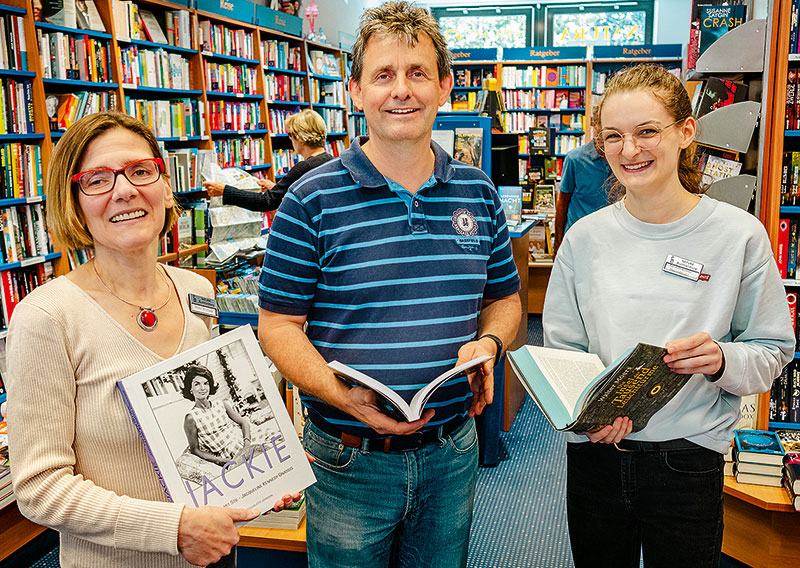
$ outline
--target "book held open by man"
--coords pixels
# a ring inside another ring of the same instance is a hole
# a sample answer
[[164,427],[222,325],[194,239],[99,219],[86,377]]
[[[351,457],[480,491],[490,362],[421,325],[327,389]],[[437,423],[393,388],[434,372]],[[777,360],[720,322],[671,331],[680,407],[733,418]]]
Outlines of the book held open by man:
[[328,362],[328,365],[338,377],[348,383],[364,387],[373,390],[384,413],[400,421],[413,421],[419,419],[429,399],[440,386],[449,381],[466,375],[478,369],[483,363],[492,358],[489,356],[481,356],[452,368],[434,379],[415,394],[409,404],[403,398],[388,386],[365,374],[355,369],[337,361]]
[[693,375],[672,372],[663,360],[667,352],[666,348],[640,343],[619,357],[613,364],[606,368],[596,354],[539,347],[527,345],[508,353],[510,363],[524,387],[556,429],[577,432],[592,432],[612,423],[618,417],[629,417],[633,424],[633,433],[643,429],[653,415],[671,400]]

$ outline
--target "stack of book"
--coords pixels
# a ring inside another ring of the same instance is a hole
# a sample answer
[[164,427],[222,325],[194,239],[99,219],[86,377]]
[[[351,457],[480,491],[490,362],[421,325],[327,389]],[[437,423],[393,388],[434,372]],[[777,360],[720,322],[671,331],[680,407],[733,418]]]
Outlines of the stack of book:
[[785,453],[776,432],[756,430],[734,430],[734,452],[735,464],[734,468],[736,481],[740,483],[781,487],[783,478],[783,460]]
[[252,527],[265,528],[286,529],[295,530],[299,528],[305,518],[305,513],[306,509],[305,502],[305,495],[303,494],[300,500],[291,507],[285,509],[279,512],[271,512],[268,514],[262,515],[249,522],[248,526]]

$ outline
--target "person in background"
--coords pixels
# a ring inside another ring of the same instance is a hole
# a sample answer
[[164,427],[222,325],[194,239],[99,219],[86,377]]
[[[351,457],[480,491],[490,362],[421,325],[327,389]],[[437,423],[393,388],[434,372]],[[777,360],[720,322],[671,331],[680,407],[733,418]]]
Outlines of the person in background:
[[605,158],[598,153],[593,140],[568,152],[564,159],[561,180],[556,198],[555,219],[554,254],[557,252],[567,230],[579,219],[608,205],[607,181],[612,172]]
[[259,180],[259,185],[265,190],[261,193],[242,190],[217,182],[202,182],[210,197],[222,196],[224,205],[233,205],[254,211],[265,212],[277,209],[291,185],[309,171],[332,159],[331,155],[324,150],[327,133],[323,118],[312,109],[306,109],[288,117],[286,121],[286,129],[294,151],[304,159],[294,165],[287,174],[276,183],[266,180]]
[[694,161],[696,123],[687,92],[679,79],[657,64],[647,64],[623,69],[610,80],[598,110],[597,143],[618,182],[611,194],[616,202],[575,222],[564,238],[549,281],[543,313],[544,343],[548,347],[596,353],[607,366],[638,342],[667,346],[664,360],[674,372],[693,375],[681,391],[640,430],[632,434],[633,423],[625,416],[595,433],[568,434],[567,510],[572,551],[576,567],[638,567],[641,550],[645,567],[717,567],[720,560],[723,522],[723,457],[731,443],[742,396],[765,392],[793,356],[795,341],[785,295],[764,226],[749,213],[704,195]]
[[[313,568],[375,568],[399,566],[463,567],[466,563],[478,462],[477,437],[473,417],[493,400],[493,366],[516,334],[521,315],[519,284],[501,203],[491,180],[479,169],[458,162],[430,140],[437,109],[447,100],[452,86],[451,59],[437,22],[426,9],[403,2],[390,2],[364,12],[354,49],[350,93],[358,109],[363,107],[371,136],[356,138],[342,156],[315,169],[293,185],[279,209],[272,226],[260,282],[259,338],[265,351],[285,377],[300,388],[308,413],[303,439],[306,451],[313,456],[317,483],[306,491],[309,566]],[[407,401],[422,386],[449,369],[480,356],[490,357],[476,373],[438,389],[420,420],[400,423],[379,411],[374,391],[340,382],[325,363],[336,359],[391,387]]]
[[[60,140],[51,157],[47,178],[47,223],[56,240],[70,249],[94,248],[94,259],[32,291],[14,308],[7,339],[8,427],[11,469],[17,503],[25,517],[60,532],[60,564],[63,568],[104,566],[153,568],[207,565],[234,567],[236,555],[230,551],[240,538],[234,522],[249,521],[259,514],[257,510],[208,507],[191,508],[167,500],[116,385],[117,381],[209,339],[212,320],[189,310],[189,294],[214,298],[212,283],[195,273],[156,262],[158,242],[179,216],[157,141],[146,125],[123,113],[95,113],[76,121]],[[292,502],[294,496],[287,496],[275,505],[277,510]]]

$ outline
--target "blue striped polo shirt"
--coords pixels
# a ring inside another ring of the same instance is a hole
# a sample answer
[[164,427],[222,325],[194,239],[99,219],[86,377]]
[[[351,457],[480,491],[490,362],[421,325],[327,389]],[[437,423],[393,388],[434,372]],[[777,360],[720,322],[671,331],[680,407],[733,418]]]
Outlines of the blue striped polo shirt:
[[[456,364],[459,347],[476,337],[482,300],[504,298],[517,292],[520,286],[502,207],[493,184],[482,171],[454,160],[435,143],[431,145],[436,157],[433,177],[414,194],[381,176],[360,147],[368,138],[360,137],[338,158],[314,169],[295,183],[281,203],[272,225],[260,280],[259,307],[271,312],[307,316],[307,337],[326,361],[338,360],[386,384],[409,402],[417,390]],[[466,377],[440,387],[426,407],[435,409],[435,415],[426,428],[434,428],[467,413],[472,397]],[[377,433],[352,417],[314,397],[302,397],[312,420],[320,417],[344,431],[363,437],[378,437]]]

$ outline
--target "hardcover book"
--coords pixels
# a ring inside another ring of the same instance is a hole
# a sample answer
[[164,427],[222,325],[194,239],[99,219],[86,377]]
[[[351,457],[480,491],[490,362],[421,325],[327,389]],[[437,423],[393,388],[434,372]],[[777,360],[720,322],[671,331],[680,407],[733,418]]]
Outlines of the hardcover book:
[[283,495],[300,491],[313,483],[315,479],[264,357],[250,327],[242,326],[119,381],[117,385],[169,501],[182,503],[195,507],[206,505],[251,508],[267,511]]
[[480,168],[482,164],[483,138],[483,128],[455,128],[454,153],[454,158],[468,165]]
[[633,424],[633,432],[643,430],[652,416],[679,392],[692,375],[673,373],[662,359],[668,351],[663,347],[640,343],[621,355],[613,364],[606,368],[596,354],[540,347],[527,345],[508,353],[510,363],[520,381],[555,429],[577,432],[593,432],[613,423],[617,417],[629,417]]
[[729,31],[737,27],[745,22],[746,11],[747,7],[743,5],[721,6],[723,5],[701,6],[699,37],[699,55],[701,55],[718,39]]
[[738,483],[747,484],[760,485],[765,486],[780,487],[782,483],[782,477],[780,476],[756,474],[757,473],[747,473],[739,471],[739,464],[737,464],[735,468],[735,478]]
[[365,374],[355,369],[337,361],[328,362],[327,366],[332,369],[336,376],[347,383],[373,390],[376,395],[377,402],[383,412],[399,421],[413,421],[420,418],[429,399],[439,387],[449,381],[470,374],[492,357],[486,356],[481,356],[453,368],[438,376],[414,394],[409,404],[398,394],[388,386]]
[[794,495],[800,494],[800,453],[787,453],[784,457],[783,461],[785,470],[785,475],[788,486]]
[[734,444],[737,462],[745,462],[765,464],[782,464],[783,458],[785,453],[781,445],[779,438],[775,432],[758,430],[734,430]]

